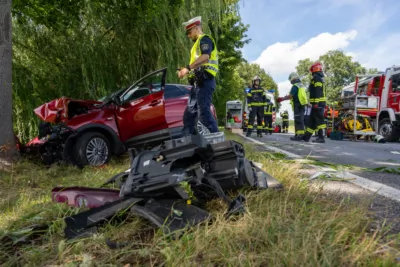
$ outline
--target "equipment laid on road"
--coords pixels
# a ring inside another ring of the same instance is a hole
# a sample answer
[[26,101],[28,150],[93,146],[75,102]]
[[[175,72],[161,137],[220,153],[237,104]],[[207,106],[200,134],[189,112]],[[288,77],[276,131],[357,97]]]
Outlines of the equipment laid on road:
[[[367,96],[360,96],[356,94],[349,97],[342,98],[337,120],[336,122],[333,115],[333,128],[332,132],[341,131],[345,136],[349,136],[351,140],[356,140],[360,137],[363,136],[365,141],[369,141],[372,137],[376,135],[375,131],[371,128],[371,118],[368,116],[359,113],[359,109],[363,110],[367,107],[374,108],[377,104],[375,97],[371,98]],[[334,108],[331,112],[335,113]]]
[[227,101],[226,104],[226,113],[225,128],[228,129],[241,129],[242,127],[243,109],[243,105],[242,101],[238,100],[235,100],[231,101]]
[[[193,135],[167,141],[155,149],[138,153],[133,149],[130,150],[131,162],[131,168],[109,179],[103,186],[114,184],[118,186],[120,190],[97,188],[76,187],[64,188],[57,187],[52,190],[52,201],[67,203],[71,206],[80,207],[86,206],[90,209],[66,218],[65,236],[69,238],[86,237],[91,235],[97,231],[97,227],[117,216],[121,211],[144,218],[167,233],[183,230],[210,219],[211,215],[202,208],[207,200],[218,197],[223,199],[227,205],[226,218],[245,211],[244,203],[247,199],[239,193],[232,200],[226,193],[247,187],[251,189],[267,189],[269,181],[275,180],[254,163],[245,158],[245,153],[243,145],[234,141],[227,141],[211,144],[201,135]],[[108,245],[114,248],[121,246],[109,240]]]

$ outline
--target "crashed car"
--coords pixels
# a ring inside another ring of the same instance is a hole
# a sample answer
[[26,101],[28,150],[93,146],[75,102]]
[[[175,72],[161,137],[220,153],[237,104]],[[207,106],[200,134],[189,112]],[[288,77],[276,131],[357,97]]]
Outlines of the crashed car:
[[[147,75],[139,80],[129,87],[115,92],[97,101],[77,100],[63,97],[44,104],[34,110],[35,114],[44,122],[39,127],[39,135],[25,145],[24,152],[31,154],[39,154],[45,163],[49,164],[62,160],[80,166],[90,165],[95,166],[101,166],[108,162],[113,154],[118,155],[124,153],[129,148],[147,149],[156,146],[166,140],[180,137],[183,126],[183,114],[188,102],[191,86],[178,84],[166,84],[167,69],[163,68]],[[210,131],[198,121],[197,126],[200,134],[206,134]],[[211,105],[211,111],[216,119],[215,107]]]

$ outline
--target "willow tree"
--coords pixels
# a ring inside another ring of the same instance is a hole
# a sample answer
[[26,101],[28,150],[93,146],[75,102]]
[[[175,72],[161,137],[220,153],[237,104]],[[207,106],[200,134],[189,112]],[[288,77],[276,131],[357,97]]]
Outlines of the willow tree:
[[[182,23],[195,16],[202,16],[204,31],[212,34],[221,52],[221,64],[222,70],[219,79],[221,85],[230,78],[232,66],[241,60],[241,54],[236,50],[243,45],[242,41],[246,28],[240,24],[237,9],[237,0],[152,0],[130,1],[100,0],[28,0],[17,2],[13,7],[15,29],[13,33],[14,69],[14,115],[16,132],[25,140],[37,133],[37,120],[31,111],[44,102],[63,96],[82,99],[97,99],[108,93],[130,85],[140,77],[159,68],[168,67],[168,82],[187,82],[178,80],[175,68],[187,65],[192,44],[185,34]],[[217,89],[225,94],[227,89],[221,86]],[[217,103],[222,98],[215,97]]]

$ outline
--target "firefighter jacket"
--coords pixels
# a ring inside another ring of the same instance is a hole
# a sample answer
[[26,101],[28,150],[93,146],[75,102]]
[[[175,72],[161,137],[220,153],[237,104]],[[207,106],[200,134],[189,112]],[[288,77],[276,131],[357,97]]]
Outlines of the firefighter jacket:
[[294,84],[291,90],[292,99],[291,97],[290,103],[294,111],[294,105],[299,106],[297,105],[303,106],[307,104],[308,103],[307,98],[306,90],[302,83],[298,82]]
[[256,88],[253,86],[249,91],[247,94],[247,99],[248,107],[252,107],[265,106],[266,99],[267,99],[264,89],[261,87]]
[[271,101],[267,102],[267,103],[264,110],[264,115],[269,115],[273,116],[272,115],[275,110],[275,108],[272,102],[273,101]]
[[285,122],[289,121],[289,116],[288,112],[283,112],[285,113],[281,113],[282,121]]
[[310,98],[310,104],[315,105],[313,104],[317,104],[321,107],[326,107],[326,92],[324,80],[322,72],[320,73],[313,73],[313,77],[309,86]]

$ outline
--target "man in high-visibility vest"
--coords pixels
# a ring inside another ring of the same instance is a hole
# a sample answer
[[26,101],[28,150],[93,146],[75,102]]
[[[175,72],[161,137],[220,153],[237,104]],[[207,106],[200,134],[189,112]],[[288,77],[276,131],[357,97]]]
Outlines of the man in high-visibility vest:
[[284,133],[288,133],[289,119],[289,115],[287,110],[285,109],[283,113],[280,114],[280,115],[282,119],[282,132]]
[[275,108],[270,96],[268,95],[267,94],[264,110],[264,133],[272,135],[273,130],[272,125],[273,119],[272,117],[275,110]]
[[305,133],[304,130],[304,119],[305,105],[308,104],[305,87],[301,83],[299,75],[294,72],[289,75],[289,81],[291,82],[292,86],[290,93],[286,96],[282,98],[278,98],[279,102],[290,99],[294,114],[295,128],[295,136],[290,138],[291,140],[296,141],[302,141]]
[[252,86],[247,94],[247,102],[250,113],[247,132],[246,136],[251,136],[252,131],[254,126],[253,126],[256,115],[257,117],[257,137],[262,137],[262,133],[263,127],[262,122],[264,114],[264,107],[266,100],[266,95],[264,90],[261,86],[261,79],[259,76],[255,76],[252,82]]
[[312,78],[311,82],[309,86],[310,98],[310,103],[312,106],[312,108],[309,120],[308,119],[307,131],[304,137],[304,141],[309,142],[312,135],[315,131],[318,131],[318,138],[315,140],[313,140],[313,143],[325,143],[324,134],[324,129],[326,129],[326,125],[324,119],[324,114],[326,103],[326,96],[323,70],[321,62],[316,62],[311,66],[310,70],[312,74]]
[[201,17],[196,17],[183,23],[187,35],[194,43],[191,52],[190,60],[188,65],[180,70],[178,74],[179,79],[188,75],[189,81],[194,87],[190,100],[183,116],[184,127],[183,132],[185,134],[192,134],[194,133],[197,117],[203,125],[209,129],[211,133],[218,132],[218,128],[217,123],[211,112],[210,108],[212,101],[212,96],[216,86],[215,76],[216,76],[219,70],[218,57],[218,53],[215,41],[211,36],[203,33],[201,23]]

